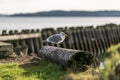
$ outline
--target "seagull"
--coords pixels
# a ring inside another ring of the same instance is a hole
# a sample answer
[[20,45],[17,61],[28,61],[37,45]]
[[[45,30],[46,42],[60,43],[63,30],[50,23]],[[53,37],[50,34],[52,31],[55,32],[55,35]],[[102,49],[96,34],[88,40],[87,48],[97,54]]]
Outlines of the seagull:
[[68,35],[63,32],[58,33],[60,34],[55,34],[48,37],[44,42],[49,42],[53,44],[57,44],[57,48],[58,47],[60,46],[58,45],[64,41],[66,36]]

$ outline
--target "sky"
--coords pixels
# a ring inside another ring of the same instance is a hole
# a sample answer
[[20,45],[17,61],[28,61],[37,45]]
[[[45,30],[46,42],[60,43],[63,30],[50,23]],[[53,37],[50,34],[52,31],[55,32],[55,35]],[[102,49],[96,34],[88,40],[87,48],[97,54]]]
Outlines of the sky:
[[31,13],[43,11],[58,10],[64,10],[68,11],[75,10],[83,10],[88,11],[109,10],[120,10],[120,0],[0,0],[0,14],[8,14],[23,13]]

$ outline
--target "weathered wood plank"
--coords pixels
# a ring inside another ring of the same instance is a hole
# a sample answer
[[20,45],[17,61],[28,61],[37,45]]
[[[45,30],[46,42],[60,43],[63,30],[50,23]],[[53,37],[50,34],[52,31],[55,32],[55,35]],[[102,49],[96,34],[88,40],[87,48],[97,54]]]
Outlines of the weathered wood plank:
[[11,53],[12,55],[13,49],[13,45],[11,43],[1,42],[0,43],[0,58],[6,57],[10,55]]
[[15,40],[27,39],[32,38],[36,38],[41,36],[41,34],[39,33],[32,33],[28,34],[24,34],[14,35],[8,35],[0,36],[0,41],[4,41]]

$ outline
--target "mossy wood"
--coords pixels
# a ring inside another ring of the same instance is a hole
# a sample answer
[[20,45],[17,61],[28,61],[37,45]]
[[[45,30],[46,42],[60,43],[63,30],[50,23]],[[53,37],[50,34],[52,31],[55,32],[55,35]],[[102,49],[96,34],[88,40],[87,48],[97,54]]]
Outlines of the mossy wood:
[[0,42],[0,58],[6,57],[6,56],[10,55],[13,51],[13,45],[10,43]]
[[94,59],[93,55],[89,52],[81,50],[68,49],[55,47],[51,46],[45,46],[41,48],[40,53],[42,56],[44,58],[53,62],[63,65],[64,67],[68,66],[69,67],[73,67],[71,68],[76,67],[77,67],[85,65],[91,65],[92,64]]

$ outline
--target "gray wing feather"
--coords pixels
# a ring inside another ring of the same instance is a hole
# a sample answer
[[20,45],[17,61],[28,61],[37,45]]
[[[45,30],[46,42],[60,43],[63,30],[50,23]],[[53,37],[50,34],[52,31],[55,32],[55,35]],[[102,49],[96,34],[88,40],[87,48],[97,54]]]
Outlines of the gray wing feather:
[[53,36],[48,37],[47,41],[49,42],[53,42],[56,43],[62,40],[61,35],[57,34],[55,35],[51,35]]

